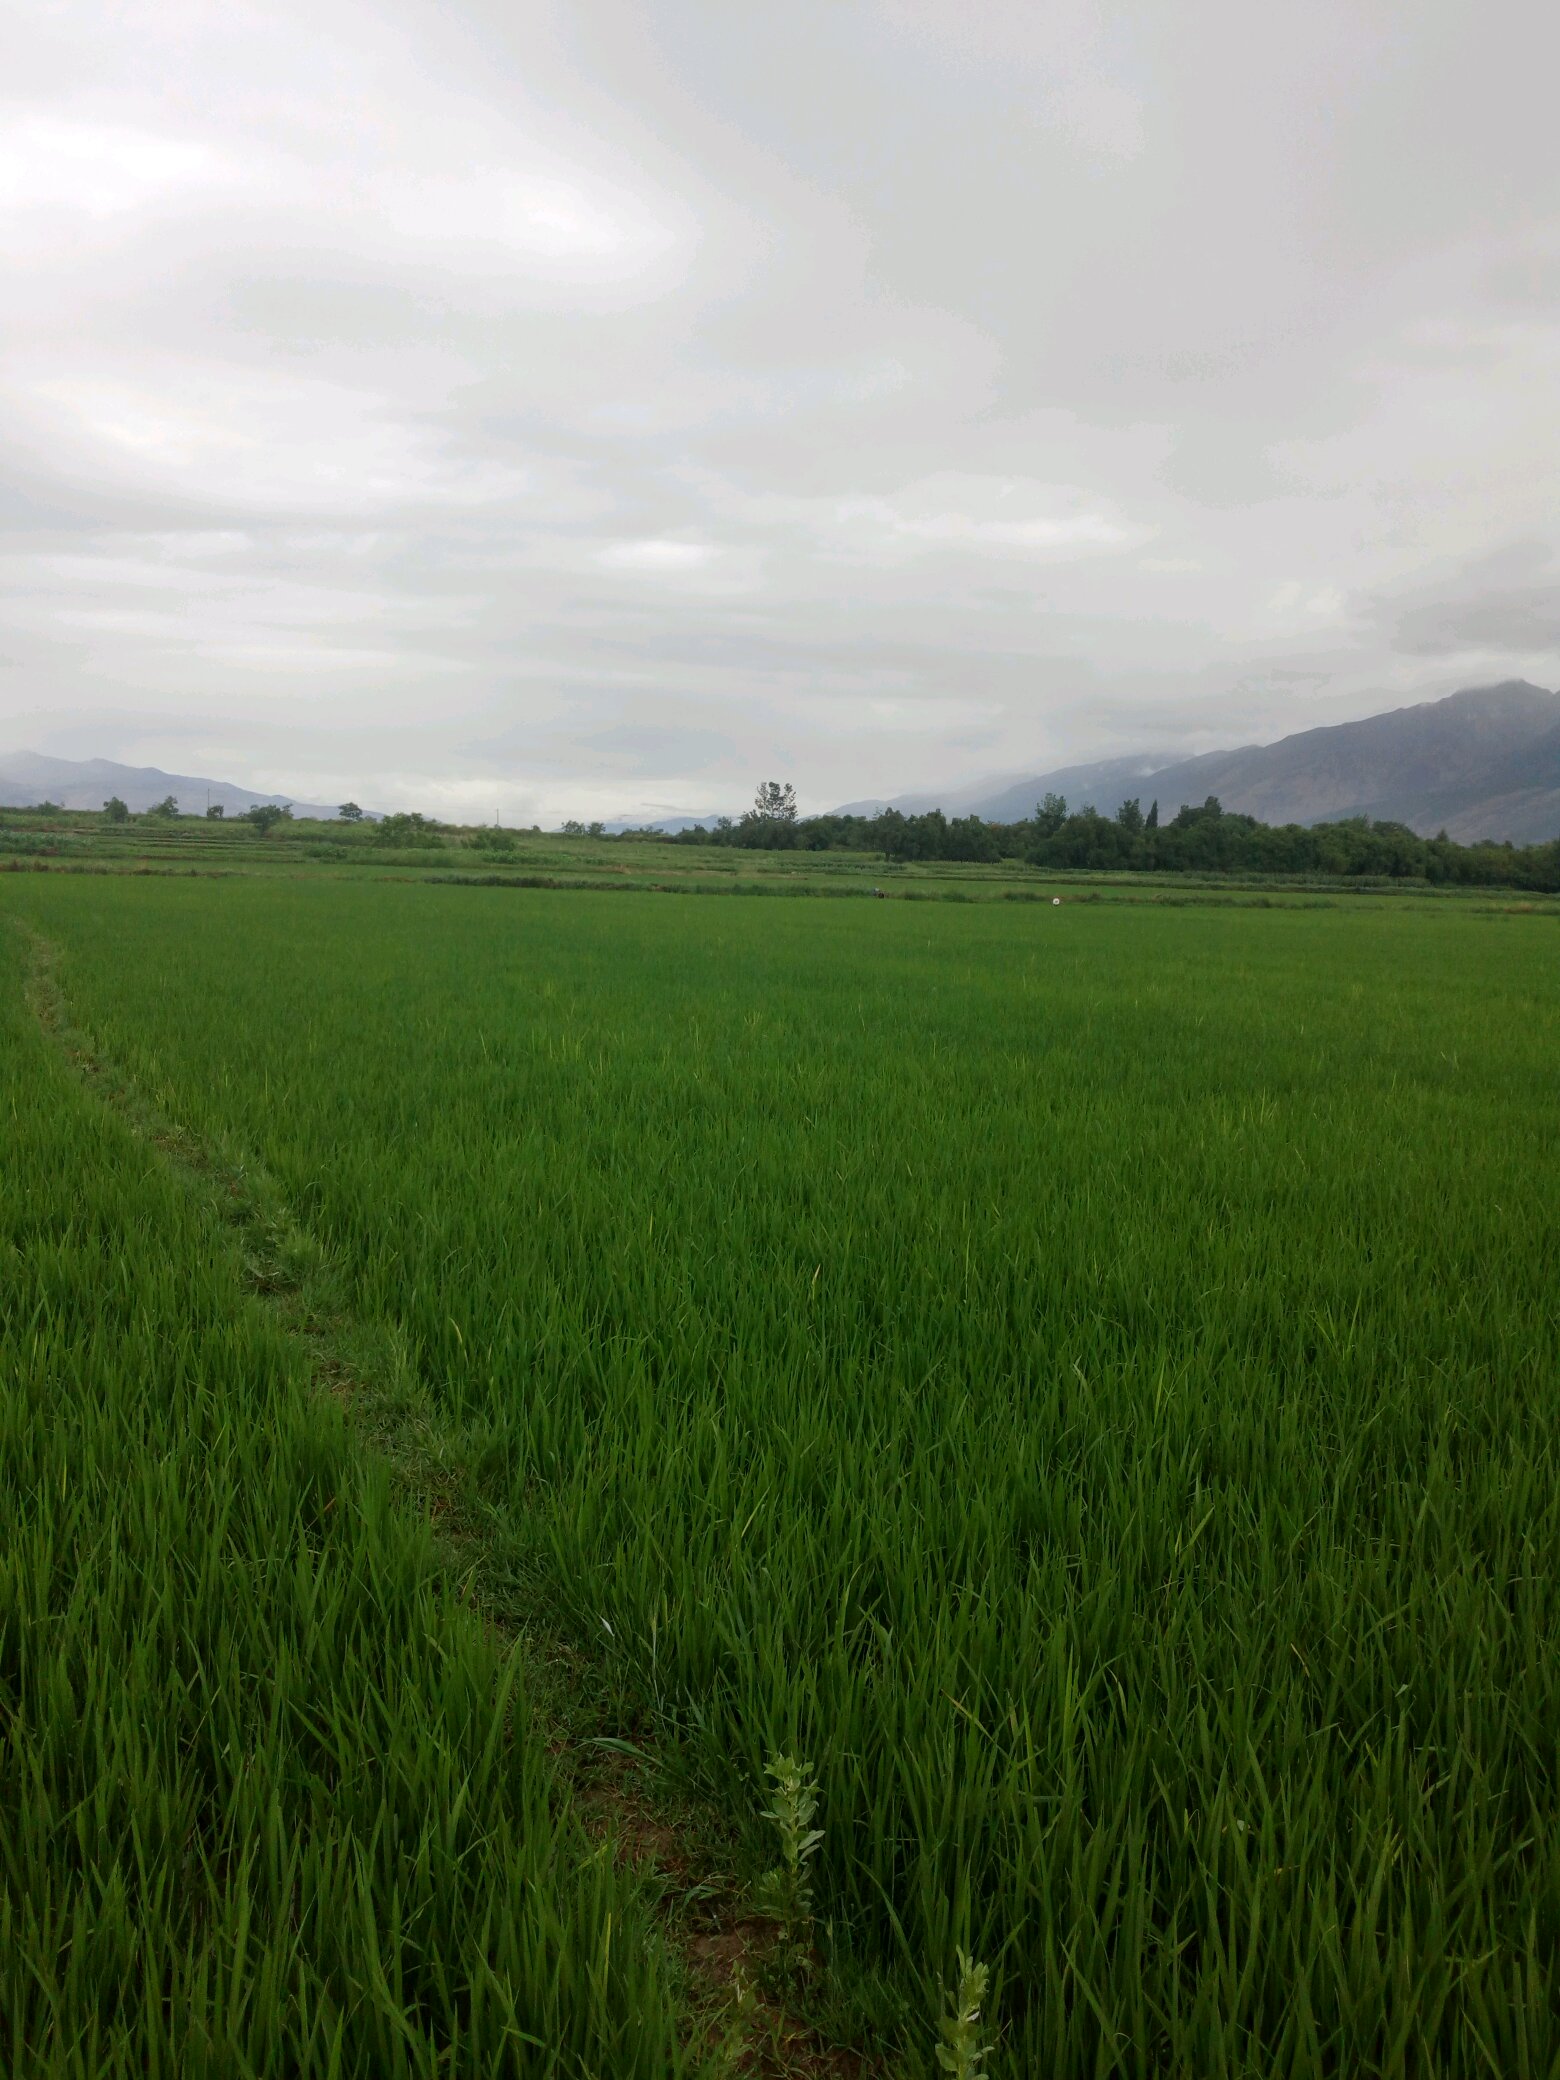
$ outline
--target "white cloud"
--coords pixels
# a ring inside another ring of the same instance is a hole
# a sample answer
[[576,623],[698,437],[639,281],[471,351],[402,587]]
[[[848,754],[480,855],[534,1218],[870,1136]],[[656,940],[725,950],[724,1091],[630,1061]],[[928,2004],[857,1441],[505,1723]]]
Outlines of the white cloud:
[[606,569],[660,575],[702,570],[711,563],[717,552],[707,544],[688,541],[646,538],[615,543],[601,549],[596,560]]
[[1145,538],[1143,531],[1131,529],[1100,512],[1083,512],[1009,520],[983,520],[952,511],[908,518],[881,508],[886,524],[897,534],[919,542],[1004,551],[1056,552],[1110,550],[1130,546]]
[[360,514],[412,502],[440,507],[482,505],[523,493],[524,473],[495,460],[450,454],[433,425],[409,416],[401,399],[299,370],[186,362],[146,368],[131,382],[104,365],[56,374],[37,372],[13,384],[20,442],[42,455],[73,457],[76,467],[112,483],[178,491],[211,504],[238,502],[253,514]]
[[0,220],[28,214],[78,213],[90,218],[118,218],[176,194],[209,193],[227,179],[230,170],[220,150],[207,141],[181,139],[138,128],[41,116],[0,132]]
[[1149,540],[1153,528],[1127,522],[1089,494],[1070,486],[942,472],[907,487],[895,497],[846,500],[838,509],[838,520],[845,534],[872,544],[922,551],[950,550],[1001,556],[1064,558],[1113,552]]

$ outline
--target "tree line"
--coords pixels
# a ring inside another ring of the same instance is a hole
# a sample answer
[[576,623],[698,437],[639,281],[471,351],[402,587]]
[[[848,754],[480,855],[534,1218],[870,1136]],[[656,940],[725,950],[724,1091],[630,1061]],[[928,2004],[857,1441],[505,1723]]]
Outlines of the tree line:
[[1462,845],[1442,833],[1427,839],[1400,823],[1360,817],[1313,825],[1268,825],[1251,816],[1225,810],[1216,797],[1184,807],[1162,822],[1157,801],[1127,800],[1109,817],[1088,804],[1074,811],[1059,794],[1044,795],[1031,818],[991,824],[975,816],[949,818],[938,808],[912,816],[891,808],[873,814],[802,817],[765,809],[762,789],[753,811],[677,834],[670,843],[816,851],[845,850],[879,853],[889,861],[1026,862],[1043,868],[1178,873],[1234,873],[1422,880],[1437,885],[1494,885],[1560,891],[1560,840],[1520,847],[1492,839]]
[[[1041,868],[1159,873],[1218,873],[1424,881],[1432,885],[1509,887],[1560,893],[1560,840],[1524,846],[1488,839],[1462,845],[1441,832],[1429,839],[1396,822],[1361,817],[1310,825],[1268,825],[1251,816],[1225,810],[1213,795],[1162,821],[1158,801],[1127,800],[1109,817],[1088,804],[1074,811],[1060,794],[1046,793],[1029,819],[989,823],[974,815],[949,818],[939,808],[911,816],[890,807],[872,815],[799,816],[793,785],[772,780],[761,783],[749,812],[670,835],[652,826],[615,834],[679,845],[876,854],[891,862],[1027,863]],[[337,812],[341,824],[365,826],[369,842],[388,849],[462,842],[453,828],[416,812],[399,812],[370,822],[357,804],[347,802]],[[264,834],[293,819],[290,807],[268,803],[253,805],[241,818]],[[514,833],[484,826],[464,841],[502,854],[512,850]],[[602,823],[570,821],[561,835],[611,838]],[[129,821],[127,805],[114,796],[104,805],[107,821]],[[171,796],[147,813],[153,817],[177,816],[178,805]]]

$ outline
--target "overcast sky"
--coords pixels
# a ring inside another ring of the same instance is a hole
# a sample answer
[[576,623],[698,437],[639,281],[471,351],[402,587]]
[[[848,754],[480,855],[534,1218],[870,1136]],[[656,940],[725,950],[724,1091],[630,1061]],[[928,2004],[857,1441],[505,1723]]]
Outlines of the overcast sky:
[[742,808],[759,776],[793,778],[804,806],[1125,752],[1245,742],[1510,675],[1560,682],[1560,9],[1550,0],[1022,0],[579,0],[35,1],[6,8],[0,68],[0,748],[121,758],[329,799],[515,821]]

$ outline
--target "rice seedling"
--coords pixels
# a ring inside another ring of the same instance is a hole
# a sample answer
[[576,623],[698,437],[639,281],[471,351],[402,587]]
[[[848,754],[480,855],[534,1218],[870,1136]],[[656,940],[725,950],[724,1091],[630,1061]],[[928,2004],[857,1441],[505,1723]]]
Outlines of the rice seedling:
[[75,1013],[157,1104],[231,1159],[262,1163],[367,1320],[393,1331],[494,1559],[594,1658],[619,1707],[761,1841],[750,1789],[777,1748],[808,1757],[820,1804],[805,1876],[896,2056],[912,2061],[956,1952],[990,1962],[991,2074],[1548,2074],[1560,2068],[1560,1331],[1552,1269],[1560,1239],[1560,976],[1550,915],[1485,917],[1460,904],[1256,910],[1031,904],[740,903],[313,882],[112,883],[17,875],[3,897],[56,942]]

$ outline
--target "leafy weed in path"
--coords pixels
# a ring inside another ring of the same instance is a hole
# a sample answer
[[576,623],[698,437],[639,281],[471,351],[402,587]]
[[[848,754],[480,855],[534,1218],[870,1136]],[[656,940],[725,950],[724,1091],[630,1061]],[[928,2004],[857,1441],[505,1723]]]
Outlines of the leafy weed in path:
[[1560,1155],[1552,1093],[1560,1001],[1547,918],[1483,920],[1454,904],[1251,911],[1067,905],[685,904],[538,892],[17,878],[4,892],[63,947],[72,1001],[136,1082],[212,1144],[254,1149],[338,1270],[353,1318],[394,1337],[494,1575],[539,1597],[623,1729],[721,1804],[739,1893],[774,1859],[755,1789],[771,1751],[808,1756],[820,1789],[813,1893],[824,1961],[882,2041],[929,2071],[960,1950],[989,1964],[990,2073],[1549,2074],[1560,2057],[1560,1808],[1554,1728],[1560,1724],[1560,1345],[1551,1268],[1560,1234]]

